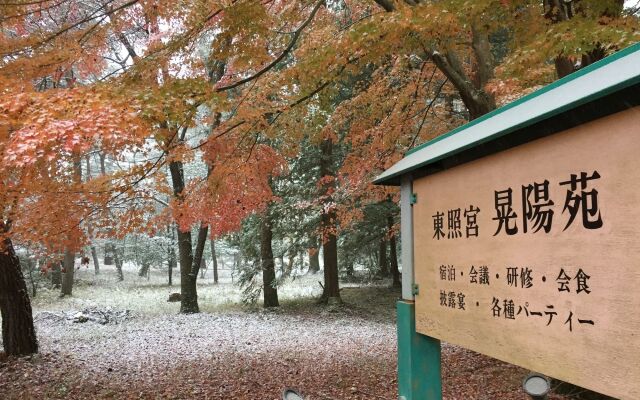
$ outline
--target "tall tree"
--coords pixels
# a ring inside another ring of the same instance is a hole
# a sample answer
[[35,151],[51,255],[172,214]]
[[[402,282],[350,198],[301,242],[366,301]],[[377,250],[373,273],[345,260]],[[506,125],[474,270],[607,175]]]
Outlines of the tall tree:
[[336,222],[336,213],[334,205],[332,203],[332,195],[335,185],[335,173],[333,169],[333,142],[331,138],[327,138],[322,141],[321,150],[320,168],[321,194],[324,198],[321,216],[321,224],[323,255],[324,277],[324,282],[323,293],[321,299],[325,302],[341,302],[339,285]]

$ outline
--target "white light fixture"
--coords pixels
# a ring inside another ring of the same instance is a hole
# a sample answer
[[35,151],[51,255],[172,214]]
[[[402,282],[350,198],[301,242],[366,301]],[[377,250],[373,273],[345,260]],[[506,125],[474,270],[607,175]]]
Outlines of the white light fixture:
[[550,392],[551,386],[550,380],[545,376],[537,373],[532,373],[527,376],[523,381],[523,388],[526,394],[527,394],[534,400],[547,400],[547,394]]
[[285,389],[283,392],[283,397],[282,395],[283,400],[304,400],[304,398],[294,390],[292,389]]

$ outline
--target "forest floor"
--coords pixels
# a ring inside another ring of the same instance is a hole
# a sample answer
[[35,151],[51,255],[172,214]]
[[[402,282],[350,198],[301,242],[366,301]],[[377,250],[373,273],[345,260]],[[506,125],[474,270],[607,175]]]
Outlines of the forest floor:
[[[342,291],[344,306],[320,306],[314,301],[320,290],[317,276],[302,277],[285,285],[280,291],[282,306],[274,311],[240,305],[241,291],[225,276],[219,285],[213,285],[209,276],[198,286],[201,314],[178,315],[179,303],[167,303],[168,294],[180,290],[176,287],[168,288],[160,271],[153,271],[151,279],[137,277],[133,269],[126,271],[125,282],[116,283],[114,270],[105,269],[96,278],[91,270],[79,270],[73,297],[58,299],[57,291],[41,288],[33,303],[41,354],[27,358],[0,358],[0,399],[280,399],[284,387],[297,388],[307,400],[366,399],[397,399],[396,370],[395,303],[400,293],[383,284],[362,286],[346,285]],[[444,398],[466,400],[527,399],[521,389],[521,381],[528,371],[443,342],[442,346]],[[79,324],[67,318],[87,308],[118,316],[115,321],[103,324],[90,320]]]

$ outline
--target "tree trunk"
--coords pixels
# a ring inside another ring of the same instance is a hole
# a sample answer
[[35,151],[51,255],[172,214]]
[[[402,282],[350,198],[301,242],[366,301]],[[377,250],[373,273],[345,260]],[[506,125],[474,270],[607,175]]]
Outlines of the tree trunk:
[[390,215],[388,218],[388,227],[391,235],[389,240],[390,250],[390,262],[391,272],[393,279],[393,287],[401,287],[400,275],[398,266],[396,236],[392,231],[393,225],[393,219]]
[[554,61],[556,73],[558,79],[562,78],[574,72],[574,62],[569,58],[565,56],[557,56]]
[[71,296],[73,287],[75,267],[75,253],[68,250],[65,253],[63,263],[63,269],[61,291],[61,296]]
[[92,245],[90,249],[91,249],[91,252],[94,265],[95,275],[98,275],[100,272],[99,259],[98,259],[96,247]]
[[349,261],[345,267],[346,276],[353,277],[355,272],[354,269],[353,261]]
[[288,257],[288,261],[286,267],[283,272],[283,277],[289,277],[291,274],[293,270],[295,259],[295,253],[293,249],[290,250]]
[[33,274],[34,265],[33,261],[30,256],[27,256],[26,262],[28,270],[30,283],[32,288],[32,297],[36,298],[37,292],[37,283],[34,279]]
[[[340,296],[337,257],[337,239],[334,233],[329,233],[323,245],[324,278],[324,287],[322,299],[327,302],[341,301]],[[332,219],[330,214],[325,216],[328,222]]]
[[170,236],[171,241],[169,246],[167,250],[168,262],[168,286],[172,286],[173,270],[176,265],[176,256],[174,244],[175,237],[174,232],[175,232],[172,226],[167,227],[168,232],[167,232]]
[[489,112],[494,110],[496,106],[494,98],[482,88],[476,88],[471,79],[467,76],[456,55],[453,51],[447,51],[444,55],[437,51],[433,51],[429,56],[434,63],[438,68],[454,86],[460,95],[461,99],[469,111],[469,117],[471,121]]
[[51,281],[53,288],[60,288],[62,281],[61,266],[61,262],[56,261],[55,263],[54,261],[51,271]]
[[85,158],[86,176],[85,178],[87,181],[92,179],[91,170],[90,156],[88,154]]
[[202,267],[206,269],[206,263],[203,258],[204,253],[204,249],[206,245],[207,241],[208,229],[208,225],[201,225],[199,229],[198,234],[195,251],[193,258],[191,275],[195,281],[196,277],[197,279],[198,272]]
[[123,263],[118,250],[116,246],[112,245],[114,261],[115,263],[116,270],[118,274],[118,281],[122,281],[124,280],[123,269]]
[[[0,311],[2,319],[2,341],[6,355],[19,356],[32,354],[38,352],[38,345],[33,321],[32,310],[25,281],[21,269],[19,260],[15,253],[12,243],[9,238],[5,238],[0,247]],[[6,233],[6,228],[4,222],[0,221],[0,232]]]
[[370,275],[373,275],[373,273],[375,270],[377,259],[377,255],[375,251],[371,251],[369,252],[368,261],[370,262],[368,262],[370,273]]
[[380,277],[389,277],[389,265],[387,255],[387,243],[384,237],[379,240],[378,264],[378,269]]
[[[191,232],[181,232],[178,228],[178,249],[181,277],[181,313],[199,313],[199,308],[197,298],[197,278],[199,269],[207,239],[208,229],[207,225],[202,224],[199,229],[195,252],[193,254],[193,249]],[[178,200],[182,200],[185,187],[185,179],[182,161],[171,161],[169,167],[173,190],[173,196]],[[212,62],[206,66],[210,82],[214,83],[220,80],[223,76],[226,63],[208,60]],[[214,111],[211,129],[214,129],[220,125],[222,114]],[[184,142],[187,129],[185,126],[180,132],[176,132],[176,138],[179,143]],[[209,177],[212,166],[208,166],[207,177]],[[166,121],[161,124],[166,128]]]
[[298,254],[299,262],[299,272],[302,273],[302,270],[303,272],[305,266],[305,262],[304,251],[300,250]]
[[[75,262],[75,252],[69,249],[66,249],[64,259],[64,271],[61,290],[61,296],[72,295],[73,284],[74,282]],[[73,179],[74,183],[79,184],[82,182],[82,166],[80,157],[75,157],[73,164]]]
[[[339,287],[338,265],[337,254],[337,238],[335,232],[335,224],[336,212],[334,208],[323,207],[321,218],[323,255],[324,271],[324,288],[321,300],[328,303],[337,302],[341,302]],[[321,145],[320,176],[323,178],[334,178],[335,176],[332,170],[333,148],[333,144],[331,139],[324,139]],[[331,179],[323,186],[323,194],[325,198],[324,204],[330,204],[332,201],[330,193],[335,183]]]
[[319,255],[319,247],[315,247],[308,250],[309,260],[309,266],[308,273],[311,274],[315,274],[320,270]]
[[110,243],[105,244],[104,249],[104,257],[103,259],[104,265],[111,266],[109,265],[114,265],[114,258],[115,246],[114,244],[109,242]]
[[176,261],[176,256],[175,247],[171,246],[168,251],[169,255],[168,256],[168,286],[172,286],[172,280],[173,270],[176,266],[177,260]]
[[181,302],[180,313],[195,313],[199,312],[197,297],[196,280],[192,278],[191,274],[193,258],[192,251],[192,243],[191,232],[181,232],[178,228],[178,254],[180,270]]
[[260,237],[261,264],[263,279],[264,308],[273,307],[278,307],[279,305],[277,289],[275,285],[276,276],[275,271],[275,264],[272,247],[272,224],[267,210],[263,216],[262,215]]
[[146,263],[142,263],[142,264],[138,272],[138,276],[140,277],[144,277],[148,275],[150,268],[150,264]]
[[217,256],[215,248],[215,243],[213,239],[211,239],[210,241],[212,260],[213,266],[213,270],[214,284],[218,284],[218,267]]
[[472,66],[472,78],[474,87],[479,90],[483,90],[486,85],[494,76],[494,71],[495,61],[491,49],[491,44],[489,39],[489,35],[487,31],[479,27],[476,23],[472,23],[471,27],[472,35],[472,47],[475,58],[475,62]]
[[[192,236],[190,231],[182,232],[179,228],[177,233],[178,241],[178,250],[181,278],[181,313],[199,313],[199,308],[197,298],[197,292],[196,279],[202,252],[200,252],[200,259],[194,258],[192,244]],[[183,167],[182,162],[174,161],[169,164],[174,194],[174,197],[180,200],[182,197],[185,185]],[[202,232],[205,228],[201,227],[199,231],[199,238]],[[193,267],[195,262],[197,266]],[[206,230],[205,235],[206,240]]]
[[231,280],[233,284],[234,282],[234,276],[235,272],[239,267],[239,262],[240,256],[239,252],[233,254],[232,270],[231,275]]
[[206,275],[207,267],[206,263],[204,259],[202,259],[200,263],[199,272],[200,270],[200,279],[204,279]]

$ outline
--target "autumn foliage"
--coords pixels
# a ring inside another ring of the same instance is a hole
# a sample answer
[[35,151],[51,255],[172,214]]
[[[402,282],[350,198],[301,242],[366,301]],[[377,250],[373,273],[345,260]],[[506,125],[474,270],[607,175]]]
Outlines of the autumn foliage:
[[[206,224],[212,237],[236,230],[244,218],[275,200],[268,180],[287,173],[287,161],[296,158],[303,138],[315,146],[328,139],[342,147],[329,195],[321,193],[325,183],[319,176],[317,204],[337,211],[336,230],[346,228],[362,216],[362,205],[395,198],[395,192],[370,186],[371,178],[400,158],[407,150],[454,127],[475,116],[554,78],[552,59],[561,55],[577,62],[584,53],[598,47],[608,54],[637,40],[637,15],[617,9],[618,1],[596,2],[581,1],[570,19],[559,20],[547,3],[520,0],[444,1],[369,1],[203,0],[168,2],[156,0],[41,0],[0,4],[2,18],[0,76],[0,208],[15,240],[43,245],[53,252],[80,247],[94,236],[121,236],[133,231],[156,231],[175,221],[181,230]],[[177,195],[173,195],[167,166],[175,162],[200,168]],[[96,166],[101,160],[109,166],[101,172]]]

